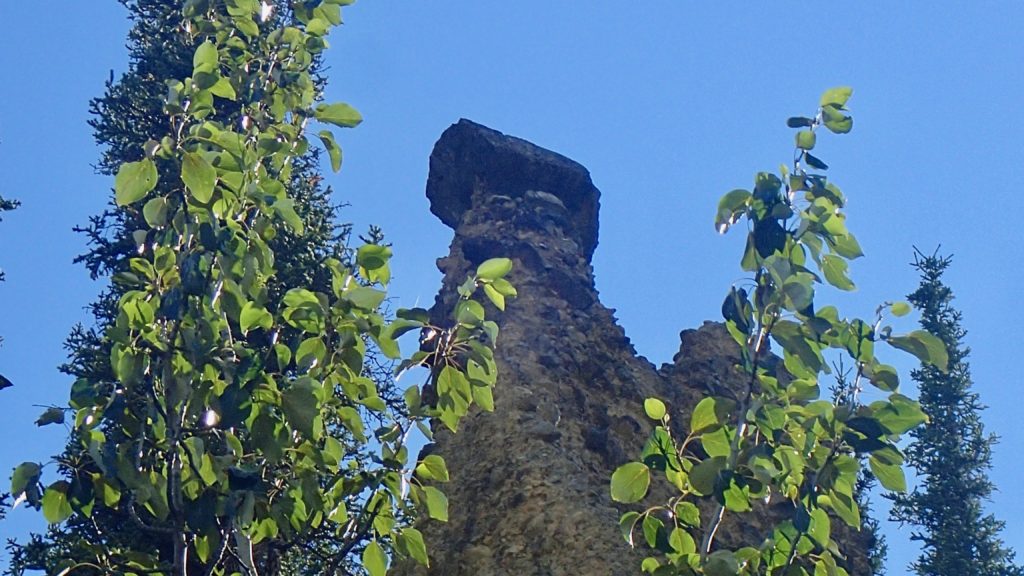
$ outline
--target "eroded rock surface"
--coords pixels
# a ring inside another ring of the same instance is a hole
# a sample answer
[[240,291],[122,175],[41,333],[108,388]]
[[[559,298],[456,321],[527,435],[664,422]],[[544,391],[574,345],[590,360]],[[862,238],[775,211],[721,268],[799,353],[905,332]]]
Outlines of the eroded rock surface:
[[[454,576],[503,576],[636,575],[642,555],[629,549],[616,525],[624,508],[609,499],[609,477],[616,467],[637,457],[651,427],[642,412],[643,398],[655,395],[667,401],[677,422],[688,422],[691,408],[711,390],[737,387],[736,351],[722,326],[711,323],[682,333],[679,354],[659,371],[636,352],[610,310],[601,304],[594,286],[591,258],[597,244],[599,196],[586,169],[568,158],[463,119],[444,132],[431,155],[427,192],[432,212],[455,231],[450,254],[438,262],[445,279],[432,311],[435,321],[444,324],[457,299],[456,288],[479,263],[496,256],[512,257],[515,266],[509,278],[520,291],[505,313],[493,312],[502,329],[496,353],[500,372],[494,413],[475,412],[464,420],[457,435],[438,433],[435,444],[425,448],[445,456],[453,481],[444,487],[450,502],[450,522],[424,522],[432,568],[403,567],[400,573]],[[745,518],[741,527],[730,521],[722,527],[722,543],[757,542],[765,535],[755,518]]]

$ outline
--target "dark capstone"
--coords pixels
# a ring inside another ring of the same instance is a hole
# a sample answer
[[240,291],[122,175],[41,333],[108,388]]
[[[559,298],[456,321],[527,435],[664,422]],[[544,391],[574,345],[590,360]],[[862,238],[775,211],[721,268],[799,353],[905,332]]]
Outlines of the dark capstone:
[[599,190],[593,185],[588,171],[581,165],[565,157],[518,138],[508,136],[463,118],[444,132],[431,153],[427,193],[431,211],[453,230],[458,227],[465,213],[496,195],[516,199],[522,198],[531,193],[531,200],[541,203],[554,199],[563,206],[572,224],[566,233],[575,236],[589,262],[598,241],[598,226]]

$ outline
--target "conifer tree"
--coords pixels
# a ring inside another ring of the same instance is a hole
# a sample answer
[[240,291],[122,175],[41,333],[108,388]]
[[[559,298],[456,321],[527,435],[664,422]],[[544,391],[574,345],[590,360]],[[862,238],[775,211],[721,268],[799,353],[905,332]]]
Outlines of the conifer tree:
[[910,568],[921,576],[1016,576],[1024,573],[1021,567],[1014,564],[1014,553],[998,538],[1004,523],[982,509],[995,487],[988,477],[996,436],[985,432],[980,416],[984,407],[977,392],[973,391],[968,359],[970,349],[963,343],[967,331],[962,326],[962,313],[953,306],[954,293],[941,279],[953,258],[936,254],[927,257],[918,250],[914,264],[921,276],[919,288],[907,298],[921,311],[921,327],[942,338],[949,353],[948,373],[924,364],[912,374],[920,389],[920,404],[931,420],[912,432],[912,441],[906,451],[907,461],[920,479],[918,487],[910,493],[889,495],[893,502],[891,519],[913,527],[911,539],[922,544],[922,553]]
[[[183,41],[180,26],[184,0],[118,0],[125,6],[132,24],[127,43],[130,60],[128,71],[119,79],[107,82],[105,94],[90,101],[91,125],[96,143],[103,148],[96,170],[101,174],[114,176],[122,163],[142,159],[145,144],[166,132],[167,115],[162,111],[167,88],[163,79],[188,77],[192,72],[194,47]],[[329,256],[345,262],[351,260],[346,244],[350,228],[336,220],[338,207],[331,202],[329,190],[320,186],[317,149],[295,160],[288,193],[303,224],[302,235],[285,229],[270,243],[276,257],[277,274],[269,281],[268,292],[275,301],[290,288],[300,286],[319,291],[330,290],[330,273],[322,263]],[[12,562],[7,574],[20,574],[27,568],[55,573],[65,559],[88,557],[98,545],[121,549],[143,549],[162,546],[157,536],[141,533],[126,516],[108,508],[98,508],[90,520],[74,516],[65,524],[52,526],[46,535],[33,535],[28,544],[7,543]],[[128,271],[128,262],[135,254],[137,245],[132,233],[143,226],[142,213],[111,205],[104,212],[89,218],[88,224],[75,229],[86,237],[90,248],[74,261],[85,265],[94,281]],[[89,307],[94,322],[76,326],[65,343],[69,359],[60,370],[75,379],[96,382],[115,381],[110,362],[110,344],[102,335],[116,319],[117,303],[126,289],[115,281]],[[286,549],[278,560],[311,573],[323,574],[322,559],[334,560],[330,543],[319,540],[321,535],[311,534],[306,544],[317,553],[304,552],[291,559]],[[59,461],[87,464],[79,440],[72,437]],[[222,102],[214,118],[230,123],[237,114],[229,102]],[[393,404],[396,395],[387,382],[378,378],[381,397]],[[0,210],[12,209],[16,205],[0,199]],[[158,186],[173,185],[172,178],[165,178]]]

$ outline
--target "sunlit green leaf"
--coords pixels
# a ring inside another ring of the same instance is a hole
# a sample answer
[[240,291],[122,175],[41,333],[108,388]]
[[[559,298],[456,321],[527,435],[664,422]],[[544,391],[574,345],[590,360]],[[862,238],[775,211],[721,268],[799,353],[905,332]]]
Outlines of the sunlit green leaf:
[[621,466],[613,473],[611,481],[611,496],[614,501],[625,503],[637,502],[646,495],[650,482],[650,470],[645,464],[638,462],[631,462]]
[[494,281],[507,275],[512,270],[512,261],[507,258],[492,258],[480,264],[476,271],[476,276],[479,280],[488,281]]
[[856,288],[847,275],[848,265],[845,259],[832,255],[824,255],[822,258],[822,270],[828,282],[837,288],[848,291]]
[[876,456],[872,455],[869,459],[869,463],[872,473],[876,476],[880,483],[885,489],[898,492],[902,492],[906,491],[906,483],[904,473],[902,467],[896,464],[887,464],[883,462]]
[[423,458],[416,468],[416,472],[417,476],[424,480],[432,480],[440,482],[448,482],[449,476],[445,461],[441,456],[432,454]]
[[54,524],[62,522],[72,515],[72,508],[68,499],[68,493],[70,489],[70,484],[64,480],[56,482],[48,487],[42,497],[42,507],[43,515],[50,524]]
[[168,204],[166,198],[158,197],[150,200],[143,206],[143,214],[146,221],[151,227],[159,228],[165,225],[167,221],[168,209]]
[[140,200],[156,186],[159,177],[154,163],[148,157],[140,161],[122,164],[115,178],[115,198],[118,206],[125,206]]
[[243,307],[241,311],[239,324],[243,333],[249,332],[252,328],[257,327],[267,330],[271,328],[273,324],[273,318],[269,312],[264,308],[259,306],[252,302],[247,302]]
[[320,121],[336,125],[340,127],[354,127],[362,122],[362,117],[358,111],[350,105],[343,103],[335,103],[333,104],[319,104],[315,110],[315,117]]
[[328,130],[322,130],[318,135],[325,148],[328,153],[333,171],[338,172],[341,168],[343,156],[342,150],[335,140],[333,133]]
[[821,96],[819,105],[823,107],[829,105],[833,105],[839,108],[843,108],[852,95],[853,90],[849,87],[844,86],[829,89]]
[[440,490],[431,486],[427,486],[423,488],[429,518],[446,522],[448,521],[448,500],[444,493]]
[[362,566],[366,569],[370,576],[386,576],[387,564],[388,562],[387,557],[382,547],[375,540],[371,540],[366,546],[362,555]]
[[422,534],[416,528],[405,528],[399,533],[398,537],[399,547],[420,564],[424,566],[429,566],[429,561],[425,545]]
[[666,406],[662,400],[655,398],[647,398],[644,402],[644,409],[648,417],[654,420],[660,420],[666,415]]
[[904,336],[891,336],[886,340],[891,346],[908,352],[914,355],[923,363],[930,364],[942,371],[947,371],[948,353],[945,343],[933,334],[923,330],[916,330]]
[[891,304],[890,309],[892,314],[897,317],[905,316],[911,312],[912,308],[910,304],[906,302],[900,301]]
[[814,132],[809,130],[806,130],[796,133],[796,147],[805,150],[811,150],[815,147],[816,141],[816,136]]
[[181,170],[181,178],[187,188],[200,203],[206,204],[212,199],[217,177],[215,168],[204,158],[198,154],[187,152],[183,156]]

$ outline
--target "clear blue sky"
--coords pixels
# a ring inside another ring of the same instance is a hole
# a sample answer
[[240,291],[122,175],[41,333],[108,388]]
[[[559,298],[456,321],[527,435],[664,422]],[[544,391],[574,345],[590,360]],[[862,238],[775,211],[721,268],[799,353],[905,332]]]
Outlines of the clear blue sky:
[[[912,245],[930,251],[940,244],[957,258],[947,277],[965,314],[976,388],[990,408],[984,415],[988,430],[1001,436],[991,476],[1000,489],[991,508],[1008,523],[1003,537],[1024,555],[1024,492],[1017,480],[1024,430],[1019,424],[1020,344],[1021,240],[1024,116],[1020,111],[1024,82],[1024,4],[1018,2],[829,4],[721,2],[490,2],[453,0],[444,2],[362,2],[346,10],[347,26],[331,36],[329,98],[354,103],[367,121],[341,136],[346,158],[342,174],[327,177],[358,228],[380,223],[396,247],[396,293],[403,305],[431,302],[440,280],[433,261],[446,253],[451,233],[430,214],[423,194],[430,149],[442,130],[463,116],[563,153],[588,167],[603,196],[595,274],[604,304],[613,307],[639,351],[656,364],[672,359],[680,330],[714,318],[729,284],[739,278],[740,235],[717,236],[711,223],[717,199],[726,190],[750,185],[755,171],[775,168],[790,157],[792,134],[783,124],[788,115],[811,113],[823,88],[852,84],[855,128],[849,136],[819,138],[819,150],[850,199],[849,222],[868,255],[852,268],[859,292],[834,299],[851,315],[870,315],[878,303],[913,291]],[[56,453],[65,437],[60,427],[34,428],[40,405],[65,402],[70,382],[55,370],[63,360],[62,341],[75,322],[88,320],[84,307],[101,288],[70,260],[86,248],[71,228],[104,207],[112,182],[91,170],[99,155],[86,122],[88,98],[99,95],[110,72],[126,68],[124,11],[115,0],[58,0],[47,5],[45,19],[36,3],[0,0],[0,68],[7,72],[0,98],[0,193],[24,202],[0,224],[0,263],[9,278],[0,288],[0,372],[15,380],[16,388],[0,393],[0,470]],[[899,576],[917,552],[898,529],[889,526],[889,574]],[[42,521],[19,509],[0,528],[0,535],[19,534]]]

